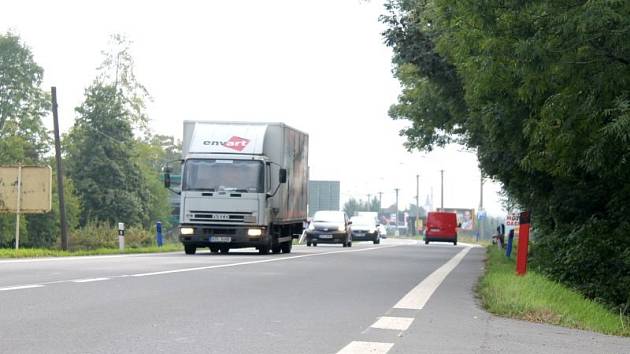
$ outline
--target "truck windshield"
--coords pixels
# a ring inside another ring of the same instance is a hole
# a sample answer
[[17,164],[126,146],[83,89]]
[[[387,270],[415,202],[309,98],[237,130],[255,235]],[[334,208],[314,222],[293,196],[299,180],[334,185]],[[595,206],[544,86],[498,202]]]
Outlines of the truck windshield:
[[191,159],[186,161],[184,171],[184,175],[182,189],[190,191],[194,190],[213,191],[230,191],[246,193],[263,193],[263,165],[261,161],[245,160],[200,159]]

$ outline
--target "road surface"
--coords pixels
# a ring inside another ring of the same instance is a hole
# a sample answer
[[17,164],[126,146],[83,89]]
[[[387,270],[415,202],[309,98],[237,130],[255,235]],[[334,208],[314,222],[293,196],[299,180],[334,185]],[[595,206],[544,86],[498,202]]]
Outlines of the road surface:
[[476,303],[473,287],[483,268],[484,249],[465,245],[431,244],[427,246],[411,241],[387,239],[381,245],[354,243],[352,249],[330,244],[314,247],[296,246],[291,254],[261,256],[254,250],[232,251],[226,255],[215,255],[201,249],[196,255],[188,256],[182,252],[165,254],[82,257],[30,260],[0,260],[0,353],[384,353],[630,353],[630,339],[606,336],[592,333],[499,318],[485,313]]

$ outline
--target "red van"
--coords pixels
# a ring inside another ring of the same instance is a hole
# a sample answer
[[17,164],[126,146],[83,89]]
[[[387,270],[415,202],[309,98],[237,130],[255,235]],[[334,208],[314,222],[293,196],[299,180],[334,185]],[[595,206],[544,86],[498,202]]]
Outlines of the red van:
[[427,216],[425,234],[425,244],[429,244],[430,241],[453,242],[454,245],[457,245],[457,227],[458,227],[456,214],[451,212],[429,212]]

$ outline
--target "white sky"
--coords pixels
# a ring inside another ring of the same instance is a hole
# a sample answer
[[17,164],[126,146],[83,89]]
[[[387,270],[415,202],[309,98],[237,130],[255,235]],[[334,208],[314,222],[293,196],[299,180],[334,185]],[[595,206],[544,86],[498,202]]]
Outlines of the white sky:
[[[383,206],[395,203],[394,187],[400,188],[399,204],[401,208],[416,199],[416,174],[420,174],[420,204],[433,189],[434,207],[440,204],[440,169],[444,169],[444,207],[478,208],[479,202],[479,172],[475,155],[455,146],[429,154],[409,153],[401,146],[404,140],[397,132],[408,123],[389,119],[387,111],[400,92],[398,81],[392,77],[391,50],[384,45],[381,34],[385,27],[377,21],[383,11],[382,1],[337,0],[143,1],[69,1],[3,0],[0,7],[0,32],[13,31],[30,47],[38,64],[44,68],[44,87],[57,86],[61,129],[65,131],[72,125],[75,117],[74,108],[82,103],[84,90],[93,80],[111,34],[120,32],[133,42],[132,49],[138,80],[147,87],[154,100],[148,105],[152,131],[181,138],[183,119],[214,120],[281,121],[309,133],[311,179],[341,180],[342,203],[350,197],[363,198],[383,191]],[[484,205],[490,214],[504,215],[496,193],[501,189],[497,183],[486,182],[484,190]]]

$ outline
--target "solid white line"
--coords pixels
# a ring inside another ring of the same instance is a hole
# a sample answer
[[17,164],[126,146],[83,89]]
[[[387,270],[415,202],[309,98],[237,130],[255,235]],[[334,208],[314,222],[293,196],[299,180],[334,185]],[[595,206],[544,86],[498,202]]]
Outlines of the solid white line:
[[131,277],[139,277],[159,275],[194,271],[211,269],[231,267],[254,264],[267,263],[288,260],[310,257],[341,253],[348,253],[368,251],[396,247],[400,245],[393,245],[391,246],[383,246],[352,250],[336,251],[327,252],[285,257],[267,259],[263,260],[243,262],[217,265],[200,267],[178,269],[163,271],[146,273],[132,274]]
[[401,299],[393,308],[406,309],[411,309],[418,310],[422,309],[433,293],[440,285],[446,277],[460,262],[470,250],[470,247],[466,247],[442,266],[427,277]]
[[105,277],[103,278],[99,278],[81,279],[73,280],[70,282],[78,283],[82,283],[93,282],[109,280],[111,278],[107,278]]
[[405,331],[409,328],[415,318],[401,317],[387,317],[382,317],[370,326],[373,328],[392,330]]
[[6,287],[0,288],[0,291],[5,291],[18,290],[35,288],[39,288],[45,286],[43,285],[24,285],[22,286],[16,286]]
[[370,342],[357,341],[353,341],[336,353],[339,354],[364,354],[368,353],[373,354],[385,354],[393,347],[394,343]]

